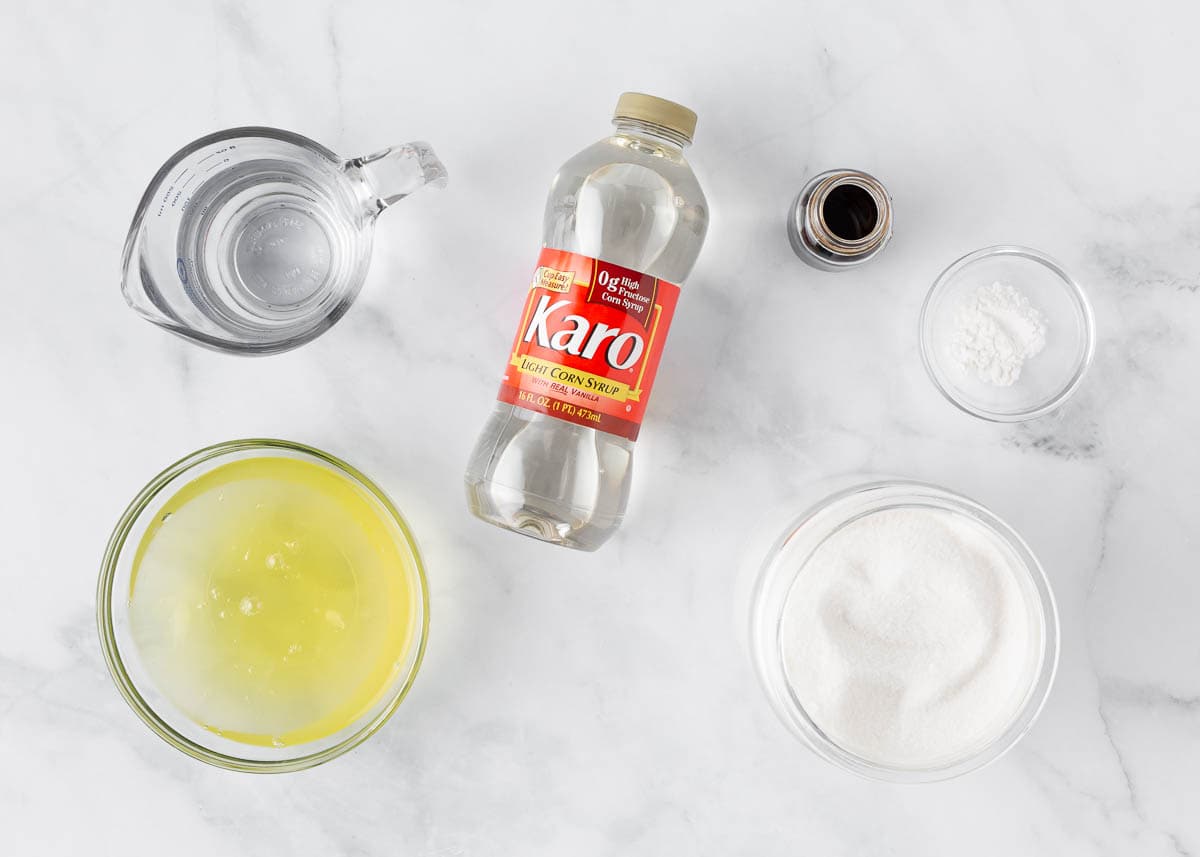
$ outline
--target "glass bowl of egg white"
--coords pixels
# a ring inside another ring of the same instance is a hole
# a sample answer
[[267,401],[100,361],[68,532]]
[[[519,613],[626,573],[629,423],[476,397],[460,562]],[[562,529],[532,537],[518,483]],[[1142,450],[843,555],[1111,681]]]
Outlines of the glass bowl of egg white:
[[1029,731],[1047,699],[1056,670],[1059,647],[1058,617],[1051,588],[1035,556],[1015,531],[982,505],[943,488],[905,480],[861,484],[834,494],[796,517],[771,547],[757,579],[752,609],[751,646],[758,675],[771,705],[788,729],[821,758],[862,777],[898,783],[928,783],[960,776],[998,759]]
[[1079,387],[1091,363],[1095,348],[1094,316],[1085,292],[1056,261],[1036,250],[1006,244],[982,249],[958,259],[939,276],[925,300],[920,319],[920,346],[923,363],[934,384],[949,401],[967,413],[993,422],[1016,422],[1040,417],[1060,407]]
[[194,758],[227,769],[251,772],[283,772],[312,767],[342,754],[375,733],[402,702],[417,674],[426,644],[429,616],[426,578],[412,532],[394,505],[372,481],[343,461],[311,447],[281,440],[251,439],[221,443],[191,454],[157,475],[129,505],[111,536],[102,564],[96,603],[103,655],[119,691],[140,718],[165,741]]

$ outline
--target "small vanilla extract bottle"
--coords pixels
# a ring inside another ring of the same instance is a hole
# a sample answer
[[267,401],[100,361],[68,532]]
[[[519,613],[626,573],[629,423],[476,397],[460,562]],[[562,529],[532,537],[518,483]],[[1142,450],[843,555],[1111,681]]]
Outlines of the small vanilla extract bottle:
[[816,268],[828,271],[845,270],[868,262],[886,247],[892,236],[892,200],[882,183],[872,175],[858,170],[839,169],[822,173],[808,181],[793,203],[788,215],[788,236],[794,251],[803,261]]

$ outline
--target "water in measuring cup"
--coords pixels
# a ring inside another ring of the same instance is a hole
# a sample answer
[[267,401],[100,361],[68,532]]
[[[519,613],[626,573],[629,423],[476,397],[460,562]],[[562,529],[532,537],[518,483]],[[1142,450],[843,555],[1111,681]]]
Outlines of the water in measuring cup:
[[[702,190],[681,149],[685,142],[657,126],[618,118],[614,134],[581,151],[561,168],[552,185],[545,211],[542,246],[594,257],[680,285],[695,264],[707,230],[708,210]],[[625,437],[499,401],[480,434],[468,464],[465,481],[471,512],[488,522],[535,538],[578,549],[595,550],[615,532],[623,520],[631,485],[634,442]]]
[[232,332],[303,330],[317,319],[325,321],[330,303],[339,300],[364,258],[359,249],[361,238],[351,214],[353,201],[341,198],[338,185],[291,161],[266,158],[228,166],[194,191],[183,214],[179,229],[178,274],[192,302],[213,321]]

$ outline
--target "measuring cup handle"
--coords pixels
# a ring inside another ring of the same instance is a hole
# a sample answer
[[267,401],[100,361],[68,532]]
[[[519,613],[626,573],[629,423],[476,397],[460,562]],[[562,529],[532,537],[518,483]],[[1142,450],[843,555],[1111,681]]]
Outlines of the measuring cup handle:
[[444,187],[448,179],[445,167],[427,142],[410,142],[381,150],[366,156],[352,159],[346,162],[346,171],[357,173],[369,188],[372,196],[371,204],[373,212],[377,213],[426,185]]

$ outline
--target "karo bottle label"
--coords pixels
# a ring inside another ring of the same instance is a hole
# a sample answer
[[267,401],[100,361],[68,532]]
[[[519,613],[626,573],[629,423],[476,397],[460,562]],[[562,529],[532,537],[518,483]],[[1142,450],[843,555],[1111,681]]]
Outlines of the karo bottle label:
[[679,293],[679,286],[643,273],[579,254],[544,247],[531,284],[509,362],[500,386],[499,401],[636,440]]

